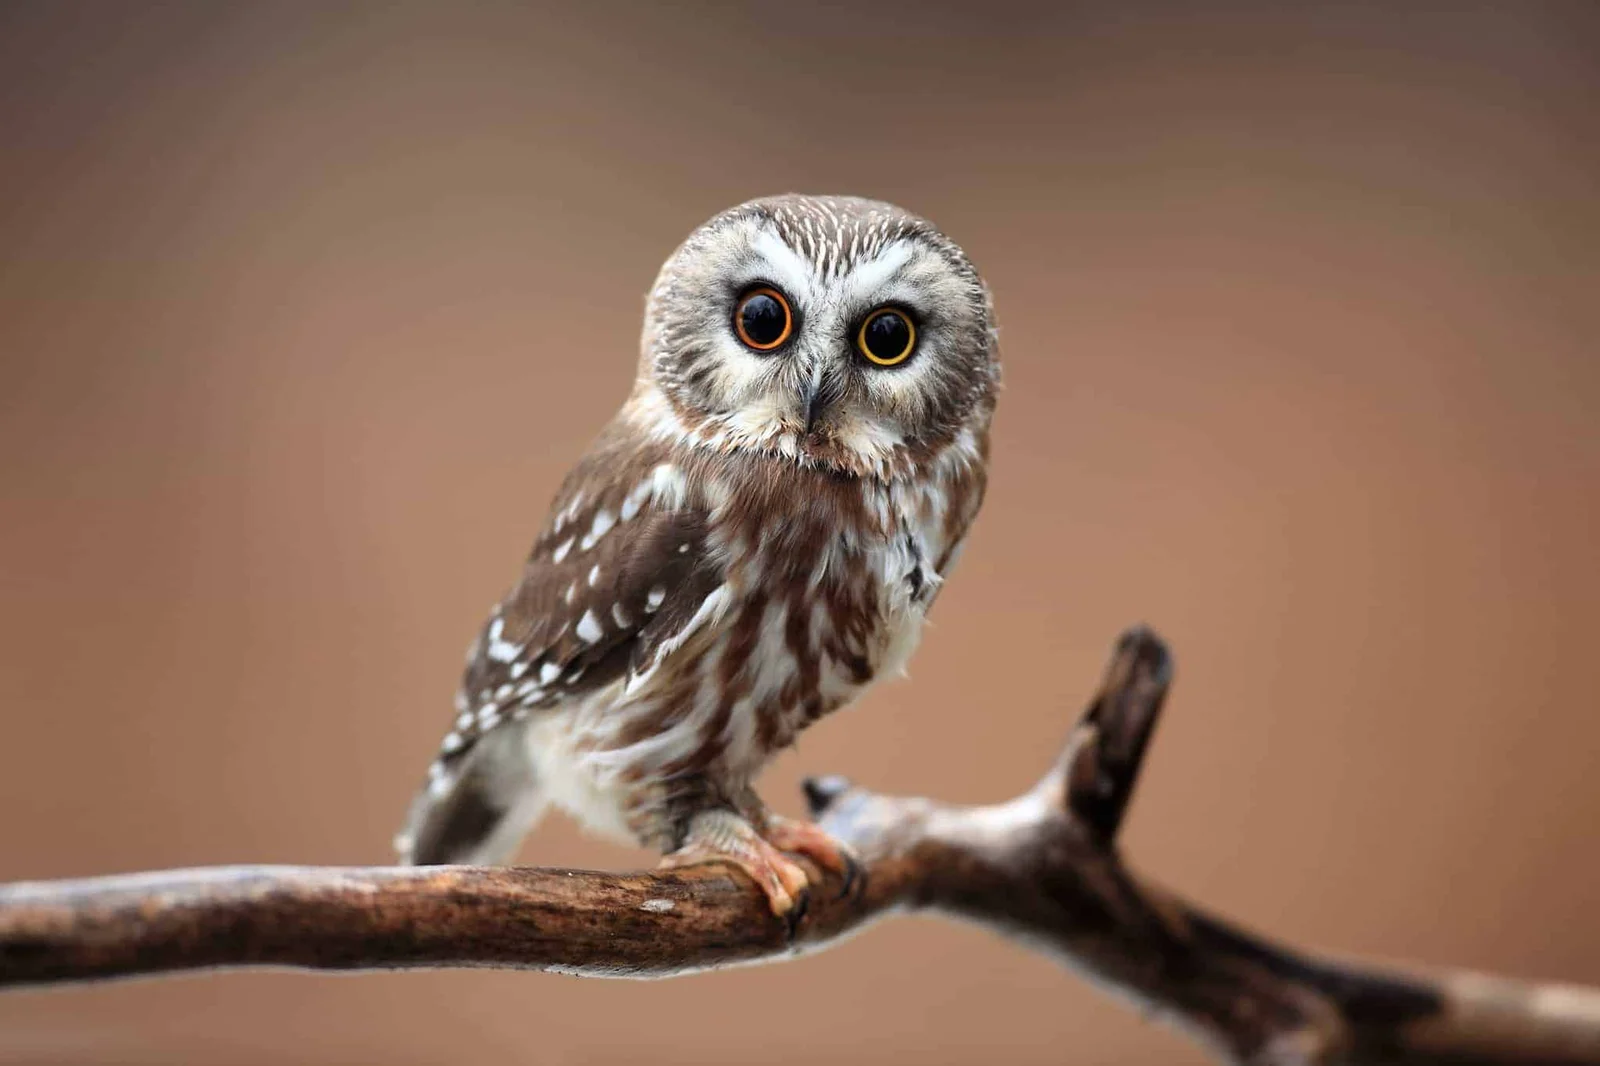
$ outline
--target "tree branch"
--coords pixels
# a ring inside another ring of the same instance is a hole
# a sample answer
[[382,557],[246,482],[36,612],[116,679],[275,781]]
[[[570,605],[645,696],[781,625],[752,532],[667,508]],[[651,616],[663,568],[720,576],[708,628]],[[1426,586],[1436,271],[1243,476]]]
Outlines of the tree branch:
[[621,875],[529,868],[362,868],[234,867],[0,886],[0,987],[223,967],[280,966],[319,969],[504,967],[597,976],[661,977],[732,964],[775,959],[827,944],[896,909],[929,909],[976,922],[1067,964],[1197,1037],[1227,1061],[1267,1064],[1600,1064],[1600,992],[1462,974],[1404,975],[1304,955],[1213,918],[1130,871],[1115,849],[1115,838],[1170,682],[1170,657],[1158,637],[1137,628],[1120,638],[1100,691],[1074,729],[1061,759],[1031,791],[1005,804],[966,808],[872,794],[836,777],[807,781],[807,799],[824,827],[856,848],[868,869],[864,886],[845,894],[837,881],[821,881],[804,918],[791,933],[742,873],[721,866]]

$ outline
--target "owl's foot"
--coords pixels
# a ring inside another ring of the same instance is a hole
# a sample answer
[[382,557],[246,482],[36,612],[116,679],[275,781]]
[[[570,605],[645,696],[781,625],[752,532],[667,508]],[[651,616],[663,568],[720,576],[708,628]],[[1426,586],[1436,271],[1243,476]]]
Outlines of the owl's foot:
[[864,881],[864,866],[849,847],[826,832],[812,822],[787,818],[779,815],[768,814],[764,834],[767,842],[784,851],[806,856],[824,871],[839,875],[842,880],[841,897],[848,895]]
[[663,858],[661,866],[668,869],[714,862],[730,863],[744,870],[764,893],[774,914],[785,920],[792,932],[805,912],[809,899],[809,879],[804,869],[766,839],[740,814],[727,808],[697,812],[692,820],[683,846]]

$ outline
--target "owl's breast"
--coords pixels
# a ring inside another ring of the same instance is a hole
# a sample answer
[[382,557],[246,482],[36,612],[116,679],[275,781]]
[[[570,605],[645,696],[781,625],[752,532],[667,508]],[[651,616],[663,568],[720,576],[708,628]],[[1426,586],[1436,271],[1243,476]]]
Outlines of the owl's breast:
[[[805,621],[791,628],[786,651],[795,659],[797,676],[813,683],[806,693],[807,721],[845,705],[876,678],[902,675],[919,642],[926,612],[942,579],[934,561],[944,556],[942,499],[915,488],[898,490],[879,484],[861,483],[852,487],[855,494],[822,511],[827,517],[810,536],[820,550],[773,560],[791,606]],[[807,515],[814,522],[819,508],[811,507]]]
[[787,747],[807,725],[852,701],[877,678],[903,674],[919,642],[926,612],[942,580],[940,563],[949,559],[945,494],[935,486],[894,485],[818,476],[789,464],[741,464],[704,473],[708,557],[718,560],[722,583],[708,600],[716,604],[692,640],[672,652],[644,685],[627,684],[603,716],[608,758],[645,777],[676,777],[703,772],[732,785],[750,778],[773,753]]

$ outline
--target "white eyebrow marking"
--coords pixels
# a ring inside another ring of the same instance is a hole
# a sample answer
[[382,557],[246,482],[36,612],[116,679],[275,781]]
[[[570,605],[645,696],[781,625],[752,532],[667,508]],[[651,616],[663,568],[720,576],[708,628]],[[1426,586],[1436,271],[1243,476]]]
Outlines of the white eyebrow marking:
[[814,272],[811,266],[787,244],[768,226],[762,226],[752,239],[752,249],[763,261],[769,275],[769,280],[782,289],[791,301],[800,301],[802,294],[808,294],[813,287]]
[[851,295],[864,299],[870,299],[910,260],[917,250],[912,241],[900,239],[887,246],[873,258],[857,265],[847,277],[847,283]]

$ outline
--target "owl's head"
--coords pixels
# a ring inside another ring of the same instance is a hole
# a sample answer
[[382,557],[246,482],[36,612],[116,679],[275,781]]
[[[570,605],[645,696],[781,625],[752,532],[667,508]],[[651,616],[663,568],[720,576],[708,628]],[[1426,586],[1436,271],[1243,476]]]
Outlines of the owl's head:
[[887,476],[939,453],[954,442],[973,447],[992,414],[998,382],[998,352],[988,289],[960,248],[926,221],[890,204],[855,198],[791,196],[755,200],[720,214],[695,231],[665,263],[649,298],[642,343],[638,401],[652,407],[664,431],[725,450],[755,450],[858,475]]

